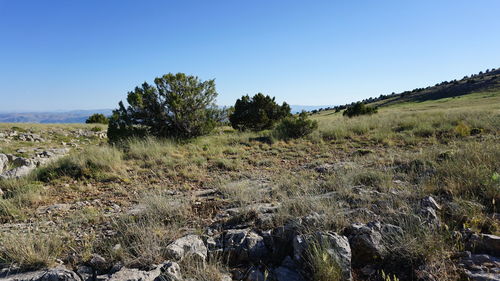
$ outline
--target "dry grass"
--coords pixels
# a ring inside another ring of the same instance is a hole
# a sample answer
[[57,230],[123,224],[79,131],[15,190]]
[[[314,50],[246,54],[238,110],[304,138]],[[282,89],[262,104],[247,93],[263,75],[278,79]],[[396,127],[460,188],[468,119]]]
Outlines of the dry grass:
[[[90,146],[37,171],[33,176],[22,180],[0,181],[0,188],[6,193],[0,201],[0,215],[4,221],[18,221],[28,218],[31,211],[44,202],[74,201],[121,197],[143,206],[141,212],[106,218],[100,210],[87,209],[80,215],[67,216],[64,220],[84,224],[112,223],[116,235],[103,241],[98,238],[92,246],[84,247],[82,256],[89,257],[91,251],[101,253],[112,261],[120,260],[131,266],[144,267],[164,260],[163,250],[168,243],[186,233],[200,233],[210,219],[222,208],[236,207],[252,212],[250,206],[257,203],[272,203],[279,207],[273,219],[276,225],[283,225],[298,217],[318,213],[321,223],[308,226],[308,231],[329,230],[340,232],[351,223],[378,219],[401,226],[408,233],[398,241],[394,241],[395,259],[417,265],[425,264],[441,280],[455,280],[455,273],[450,265],[449,254],[461,247],[449,237],[452,231],[469,227],[487,233],[498,233],[498,221],[492,215],[498,211],[500,180],[500,148],[498,140],[500,128],[500,114],[497,95],[395,106],[380,109],[379,113],[368,117],[344,118],[339,113],[325,112],[313,116],[320,124],[319,130],[306,138],[286,142],[270,139],[270,132],[242,133],[225,128],[214,134],[185,142],[153,139],[133,140],[119,148],[108,146]],[[431,194],[441,203],[446,202],[440,215],[444,224],[443,229],[411,228],[405,220],[418,208],[420,198]],[[24,251],[6,250],[4,255],[12,262],[40,265],[32,253],[39,251],[46,263],[64,255],[57,247],[33,238],[40,243],[40,250],[28,245]],[[193,265],[184,265],[183,272],[196,280],[217,280],[225,269],[223,264],[215,262],[204,268]],[[318,280],[335,280],[335,264],[325,256],[319,244],[314,257]],[[192,190],[215,186],[223,195],[209,203],[200,199],[199,205],[193,203]],[[80,187],[68,200],[64,183],[91,182],[93,187]],[[319,174],[315,169],[320,164],[347,164]],[[42,180],[48,191],[44,190],[36,180]],[[397,269],[387,268],[387,273],[393,275]]]
[[104,248],[112,260],[120,260],[131,266],[144,267],[161,262],[166,258],[164,250],[167,245],[187,231],[187,227],[194,223],[195,219],[191,209],[190,203],[183,198],[176,198],[165,192],[155,192],[142,195],[136,211],[132,214],[124,215],[114,221],[113,228],[116,232],[113,238],[98,247]]
[[24,269],[34,269],[56,265],[56,259],[62,256],[63,252],[68,250],[68,245],[60,235],[56,234],[50,234],[52,235],[35,233],[13,234],[5,233],[0,236],[1,243],[0,250],[0,260],[5,263],[10,264],[14,264]]

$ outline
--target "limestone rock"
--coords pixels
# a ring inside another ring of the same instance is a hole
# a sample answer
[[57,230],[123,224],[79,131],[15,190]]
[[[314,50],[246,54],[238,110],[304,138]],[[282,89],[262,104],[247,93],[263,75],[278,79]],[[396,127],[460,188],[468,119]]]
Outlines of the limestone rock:
[[82,279],[74,272],[66,269],[62,267],[57,267],[59,268],[55,268],[30,272],[13,274],[4,276],[0,275],[0,279],[4,281],[82,281]]
[[312,235],[297,235],[294,240],[293,246],[294,252],[294,258],[296,261],[303,262],[311,244],[312,243],[319,243],[330,257],[337,262],[342,272],[342,280],[348,281],[352,280],[351,265],[351,249],[347,237],[339,235],[333,232],[318,232]]
[[34,170],[35,166],[22,166],[15,168],[5,172],[0,175],[1,180],[2,179],[19,178],[23,177],[27,175],[33,170]]
[[138,269],[124,268],[113,274],[109,277],[108,281],[152,281],[160,275],[160,270],[156,269],[152,271],[142,271]]
[[183,280],[180,267],[177,263],[168,261],[160,267],[161,275],[157,277],[154,281],[181,281]]
[[190,257],[195,259],[195,260],[204,262],[207,257],[207,248],[202,240],[199,236],[195,235],[188,235],[176,240],[172,243],[166,248],[167,255],[174,260],[179,261],[186,257]]
[[9,162],[7,155],[3,154],[0,154],[0,174],[7,168],[8,160]]
[[249,229],[232,229],[227,231],[224,235],[223,240],[223,251],[227,258],[230,263],[235,264],[242,262],[246,262],[251,261],[257,262],[261,260],[268,255],[268,250],[265,244],[262,236],[253,231]]
[[423,208],[429,207],[435,210],[441,210],[441,207],[435,200],[432,196],[426,196],[428,197],[424,197],[421,201],[421,204]]

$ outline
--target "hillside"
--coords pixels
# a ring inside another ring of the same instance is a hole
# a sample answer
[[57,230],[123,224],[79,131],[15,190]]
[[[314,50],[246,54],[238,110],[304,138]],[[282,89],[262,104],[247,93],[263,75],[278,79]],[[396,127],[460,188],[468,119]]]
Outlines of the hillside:
[[[484,72],[463,77],[462,79],[441,82],[433,86],[429,86],[425,88],[418,88],[400,93],[394,93],[365,99],[360,102],[376,107],[381,107],[403,103],[416,103],[458,97],[475,93],[481,93],[496,92],[500,90],[500,69],[489,69]],[[340,105],[310,110],[314,114],[327,110],[334,110],[338,111],[346,108],[352,104]]]
[[447,81],[425,88],[416,89],[398,94],[383,100],[376,102],[375,105],[380,106],[385,106],[397,103],[412,102],[422,102],[432,100],[437,100],[445,98],[457,97],[473,93],[495,91],[500,89],[500,69],[496,69],[465,77],[459,80]]
[[[445,98],[421,100],[416,93],[411,100],[387,103],[375,115],[346,118],[341,112],[323,111],[311,116],[319,122],[319,129],[306,138],[288,141],[275,140],[268,132],[238,132],[226,127],[219,128],[216,133],[186,142],[148,138],[131,140],[119,146],[108,145],[101,131],[106,127],[81,124],[64,125],[0,124],[0,155],[5,154],[6,164],[1,167],[7,171],[29,165],[33,170],[25,177],[0,180],[0,262],[4,264],[0,276],[11,274],[15,280],[41,280],[32,276],[70,276],[69,280],[150,280],[160,276],[176,280],[394,280],[498,280],[500,228],[498,213],[500,197],[500,90],[482,87],[479,91]],[[62,148],[70,149],[66,156],[55,154]]]

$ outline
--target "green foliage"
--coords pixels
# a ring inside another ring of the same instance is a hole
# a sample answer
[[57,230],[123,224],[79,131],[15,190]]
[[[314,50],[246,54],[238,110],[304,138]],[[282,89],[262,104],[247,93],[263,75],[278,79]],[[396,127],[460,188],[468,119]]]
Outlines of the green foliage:
[[259,93],[254,96],[250,97],[247,95],[236,101],[233,112],[229,117],[232,127],[239,130],[247,130],[258,131],[272,128],[276,122],[286,117],[291,115],[290,110],[291,112],[290,106],[284,102],[281,106],[276,103],[274,97],[265,96],[261,93]]
[[106,116],[102,114],[97,113],[92,115],[85,121],[88,124],[96,124],[94,123],[103,124],[108,124],[109,120]]
[[292,116],[284,118],[278,125],[275,130],[275,133],[278,138],[285,139],[295,139],[303,137],[311,134],[314,130],[318,128],[318,122],[315,120],[310,120],[307,115],[304,111],[297,116]]
[[344,111],[343,115],[351,118],[352,117],[362,115],[370,115],[376,113],[377,113],[377,109],[373,107],[367,106],[360,102],[358,102],[353,105],[349,107]]
[[119,102],[119,108],[113,111],[108,130],[108,138],[112,142],[125,138],[137,136],[142,137],[148,135],[159,137],[188,138],[208,134],[222,117],[219,109],[214,104],[217,94],[214,80],[202,81],[197,77],[180,73],[174,74],[170,73],[155,79],[154,85],[144,84],[140,87],[136,87],[134,91],[128,93],[127,100],[129,106],[125,107],[123,102]]

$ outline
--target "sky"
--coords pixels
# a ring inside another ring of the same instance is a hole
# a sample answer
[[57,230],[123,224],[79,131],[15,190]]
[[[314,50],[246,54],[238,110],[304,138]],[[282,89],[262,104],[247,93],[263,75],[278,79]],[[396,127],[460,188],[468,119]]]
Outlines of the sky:
[[337,105],[394,92],[399,92],[458,78],[490,68],[500,68],[500,0],[426,0],[412,1],[390,0],[319,1],[271,0],[56,0],[0,0],[0,111],[40,111],[115,108],[120,100],[125,100],[127,92],[146,81],[150,82],[163,74],[181,72],[198,76],[203,80],[215,78],[219,95],[216,103],[231,106],[241,95],[262,92],[294,105]]

